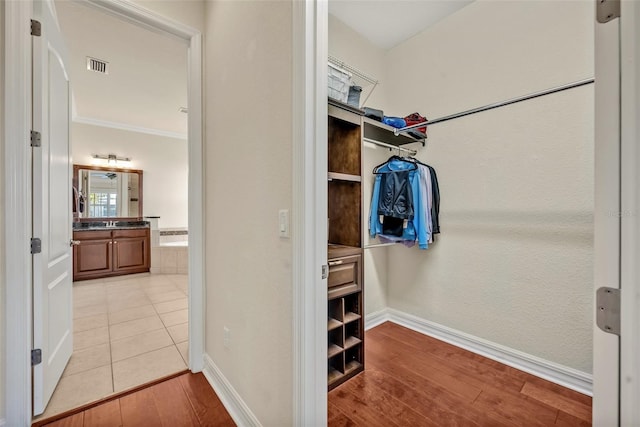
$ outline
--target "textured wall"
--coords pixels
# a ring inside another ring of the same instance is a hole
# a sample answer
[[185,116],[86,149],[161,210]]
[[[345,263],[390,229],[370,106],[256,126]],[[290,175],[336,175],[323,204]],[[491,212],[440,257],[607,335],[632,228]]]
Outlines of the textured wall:
[[[283,426],[292,424],[292,241],[278,238],[278,209],[290,208],[292,201],[292,1],[211,1],[206,4],[206,171],[206,335],[206,351],[264,426]],[[225,325],[231,332],[229,348],[223,346],[223,329]]]
[[[385,86],[384,76],[385,70],[384,51],[376,47],[332,15],[329,15],[329,33],[328,46],[329,54],[360,70],[369,76],[378,80],[380,84],[371,92],[371,96],[367,102],[367,106],[381,108],[385,103]],[[364,251],[364,280],[366,284],[365,297],[365,313],[372,313],[384,309],[387,305],[387,271],[388,249],[383,247]],[[363,149],[363,210],[364,214],[363,223],[364,245],[378,243],[374,241],[369,242],[367,216],[369,211],[374,177],[371,172],[375,166],[385,161],[390,155],[389,150],[364,142]],[[362,100],[373,87],[369,86],[364,88]]]
[[178,139],[84,124],[72,123],[72,160],[74,164],[91,164],[91,154],[105,154],[114,153],[119,156],[132,157],[132,168],[143,170],[143,215],[148,216],[160,216],[159,228],[186,228],[188,224],[188,184],[187,180],[188,170],[188,152],[187,141]]
[[[420,151],[419,158],[433,165],[439,173],[442,195],[442,235],[428,253],[396,247],[390,250],[388,296],[388,306],[587,373],[592,371],[593,202],[593,86],[587,86],[436,125],[430,127],[428,147]],[[387,93],[388,109],[408,113],[416,110],[434,118],[593,76],[593,6],[592,2],[477,1],[387,53],[387,79],[395,86]]]

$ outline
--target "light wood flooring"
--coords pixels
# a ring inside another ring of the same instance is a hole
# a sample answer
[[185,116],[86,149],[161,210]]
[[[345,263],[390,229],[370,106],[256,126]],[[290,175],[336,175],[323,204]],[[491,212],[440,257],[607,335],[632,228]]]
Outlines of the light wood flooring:
[[208,426],[230,427],[236,425],[203,375],[188,373],[160,383],[99,405],[76,414],[44,425],[48,427],[127,427],[148,426],[158,427],[162,426],[175,427]]
[[328,403],[329,426],[400,426],[591,426],[591,398],[494,361],[394,324],[388,322],[366,332],[365,345],[365,372],[329,392]]

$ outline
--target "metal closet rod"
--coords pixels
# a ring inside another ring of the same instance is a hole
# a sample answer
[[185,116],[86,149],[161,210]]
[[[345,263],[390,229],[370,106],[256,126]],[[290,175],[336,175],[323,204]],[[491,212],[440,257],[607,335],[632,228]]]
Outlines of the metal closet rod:
[[[416,150],[409,149],[402,147],[386,143],[372,139],[368,138],[363,138],[363,142],[368,142],[376,145],[388,148],[394,150],[399,150],[408,153],[409,155],[414,156],[418,153],[417,152]],[[418,142],[420,141],[415,141]]]
[[394,130],[395,136],[398,136],[400,133],[429,125],[443,122],[469,115],[489,110],[516,103],[547,95],[578,87],[593,83],[596,79],[590,78],[549,89],[501,102],[491,104],[454,114],[412,125]]

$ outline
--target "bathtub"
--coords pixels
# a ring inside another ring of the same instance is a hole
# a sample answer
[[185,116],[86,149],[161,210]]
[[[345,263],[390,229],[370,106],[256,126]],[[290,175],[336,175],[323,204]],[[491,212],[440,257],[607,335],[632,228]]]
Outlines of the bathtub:
[[158,246],[151,248],[151,274],[188,274],[188,240],[182,240],[180,241],[175,241],[163,242]]
[[160,247],[188,247],[188,243],[187,239],[182,241],[164,242],[160,244]]

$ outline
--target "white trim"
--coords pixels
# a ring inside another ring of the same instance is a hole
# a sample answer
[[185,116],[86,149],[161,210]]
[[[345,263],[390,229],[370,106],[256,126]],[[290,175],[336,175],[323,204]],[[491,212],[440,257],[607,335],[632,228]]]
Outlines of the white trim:
[[378,311],[371,313],[365,315],[365,331],[369,330],[386,322],[391,320],[389,314],[388,310],[389,309],[385,308]]
[[620,424],[624,426],[637,424],[640,419],[640,366],[638,359],[640,355],[640,282],[640,267],[637,262],[640,255],[640,199],[639,195],[640,163],[638,141],[640,134],[640,124],[637,119],[640,112],[640,47],[637,42],[640,33],[638,29],[640,22],[640,4],[636,2],[621,2],[620,34],[621,62],[620,66],[621,86],[621,209],[621,343],[620,356]]
[[202,35],[199,30],[158,14],[128,0],[82,0],[84,4],[88,5],[153,31],[171,35],[187,42],[188,46],[188,144],[189,174],[188,178],[189,246],[189,317],[189,367],[192,372],[200,372],[203,368],[205,316],[205,276],[204,272],[205,246],[203,237],[205,233],[204,216],[205,200],[203,126],[203,84]]
[[189,136],[185,133],[173,132],[150,128],[115,122],[80,116],[74,116],[72,120],[75,123],[85,124],[90,125],[115,129],[146,134],[172,138],[182,140],[187,140]]
[[203,358],[204,362],[203,374],[221,401],[227,411],[233,420],[239,427],[250,426],[255,426],[257,427],[262,425],[258,419],[221,371],[215,364],[208,354],[205,354]]
[[6,287],[4,313],[5,341],[4,345],[5,375],[5,420],[8,425],[22,426],[31,424],[31,369],[29,355],[32,339],[31,286],[31,257],[29,247],[31,232],[31,156],[28,142],[31,125],[31,48],[30,21],[33,11],[33,4],[30,0],[5,2],[5,79],[3,83],[5,92],[4,178],[5,194],[4,206],[5,230],[5,276],[3,281]]
[[[594,101],[594,241],[594,296],[599,287],[620,288],[620,282],[620,97],[620,48],[619,43],[620,19],[614,19],[605,24],[594,22],[595,46],[594,58],[595,72]],[[594,426],[617,426],[619,422],[619,355],[619,338],[615,335],[604,332],[597,327],[595,321],[596,313],[594,301],[593,322],[593,389],[592,420]]]
[[293,157],[292,161],[293,175],[292,255],[293,305],[293,385],[292,389],[293,425],[302,426],[318,426],[327,424],[327,372],[326,315],[327,311],[326,280],[321,278],[321,265],[326,264],[327,250],[326,208],[327,192],[327,89],[326,76],[328,11],[326,1],[293,1],[293,96],[292,105]]
[[592,396],[593,379],[591,375],[505,346],[444,326],[392,308],[387,308],[365,316],[365,323],[369,329],[385,321],[389,321],[464,349],[565,387],[587,395]]

